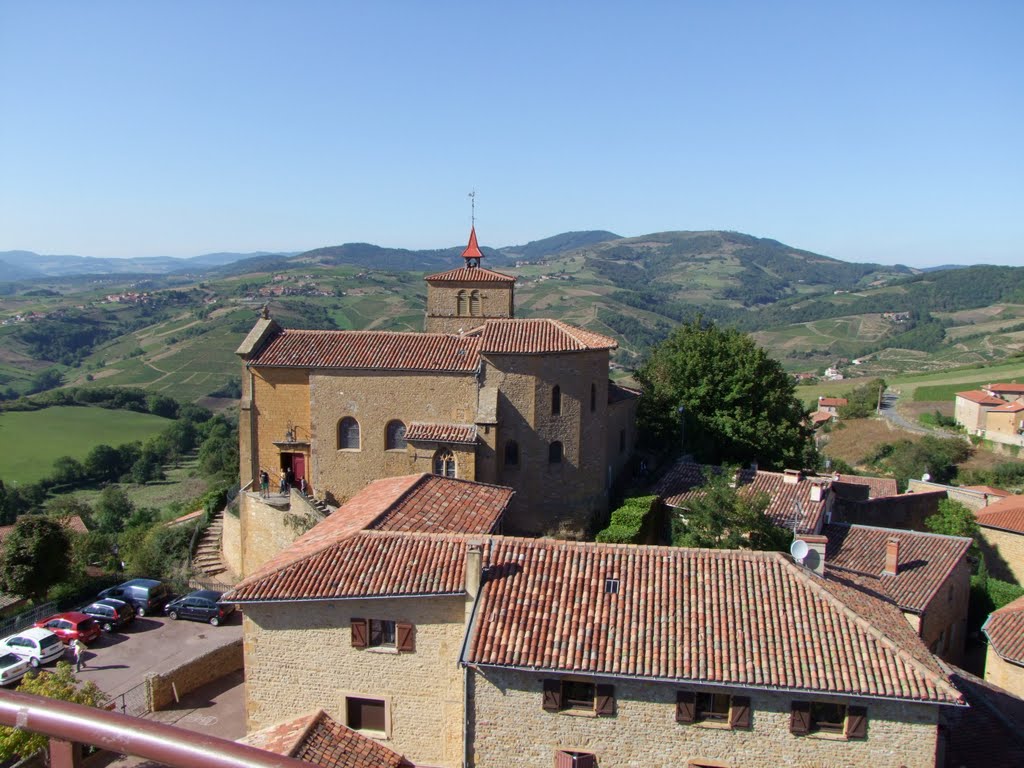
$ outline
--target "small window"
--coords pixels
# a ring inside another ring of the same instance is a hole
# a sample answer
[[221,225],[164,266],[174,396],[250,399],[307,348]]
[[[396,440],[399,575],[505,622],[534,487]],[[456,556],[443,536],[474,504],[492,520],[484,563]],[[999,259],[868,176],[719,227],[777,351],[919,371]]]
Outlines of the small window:
[[590,408],[591,412],[596,412],[597,396],[596,384],[592,383],[591,387],[590,400]]
[[845,729],[846,705],[822,702],[811,702],[810,711],[810,732],[836,733],[843,734]]
[[563,451],[562,442],[557,441],[550,443],[549,450],[549,463],[554,464],[562,463]]
[[360,428],[358,423],[353,417],[345,417],[339,422],[338,431],[338,449],[357,450],[360,448]]
[[596,756],[591,753],[568,751],[562,751],[560,750],[556,752],[555,768],[597,768]]
[[606,578],[605,581],[605,590],[604,590],[606,594],[618,594],[619,590],[619,579],[615,578]]
[[545,711],[554,712],[574,711],[591,712],[599,716],[613,716],[616,710],[614,686],[610,685],[568,680],[548,679],[543,681],[543,692],[542,707]]
[[562,681],[562,710],[576,710],[593,711],[594,707],[595,691],[596,686],[592,683],[571,681]]
[[433,462],[433,474],[444,477],[454,478],[456,475],[456,467],[454,454],[451,450],[445,449],[439,449],[435,454]]
[[404,450],[407,445],[405,437],[406,431],[406,427],[403,422],[396,420],[388,423],[386,427],[386,450]]
[[948,591],[947,602],[952,604],[954,597],[954,586],[949,584]]
[[504,455],[504,462],[505,466],[518,466],[519,462],[519,449],[516,441],[509,441],[505,444]]
[[467,291],[461,290],[457,294],[457,316],[466,316],[468,313]]
[[731,695],[719,693],[698,693],[696,699],[696,721],[727,722],[729,717]]
[[620,453],[625,452],[626,448],[626,433],[625,429],[621,429],[619,433],[619,449]]
[[480,292],[477,290],[472,290],[469,296],[469,315],[476,317],[481,315],[480,300]]
[[369,628],[368,647],[395,647],[396,641],[396,626],[394,621],[370,619],[369,622]]
[[346,703],[347,726],[353,730],[370,731],[382,733],[386,731],[386,704],[384,700],[364,698],[348,697]]
[[552,415],[559,415],[561,412],[561,395],[560,386],[557,385],[552,388],[551,397],[551,411]]

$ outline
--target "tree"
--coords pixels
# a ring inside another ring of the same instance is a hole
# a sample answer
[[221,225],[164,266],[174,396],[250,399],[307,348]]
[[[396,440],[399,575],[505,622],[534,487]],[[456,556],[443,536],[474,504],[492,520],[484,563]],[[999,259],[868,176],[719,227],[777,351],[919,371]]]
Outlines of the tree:
[[775,525],[765,513],[770,500],[766,493],[734,488],[730,484],[736,470],[726,468],[722,473],[713,475],[687,503],[685,512],[679,514],[672,522],[672,538],[674,546],[726,549],[783,550],[793,541],[791,532]]
[[100,481],[118,479],[122,471],[122,458],[117,449],[105,444],[101,444],[94,447],[87,455],[84,462],[86,472],[92,479]]
[[874,379],[853,389],[844,395],[848,402],[845,406],[840,406],[837,410],[838,416],[843,419],[854,418],[866,418],[873,415],[878,407],[881,395],[887,386],[885,381],[881,379]]
[[81,481],[85,475],[85,469],[81,462],[74,458],[69,456],[60,456],[54,462],[54,466],[51,478],[57,485],[74,485]]
[[53,499],[46,505],[45,514],[67,526],[73,517],[79,517],[84,521],[89,519],[92,513],[92,509],[87,503],[72,495],[63,495]]
[[966,537],[976,539],[979,531],[974,513],[966,505],[951,499],[945,499],[939,502],[937,513],[929,517],[924,521],[927,528],[932,532],[946,535]]
[[[18,690],[23,693],[32,694],[93,707],[103,706],[105,697],[102,691],[92,682],[80,683],[76,678],[69,663],[60,661],[52,672],[30,672],[23,679]],[[50,739],[45,735],[18,728],[0,727],[0,760],[6,761],[14,758],[30,756],[47,748]]]
[[66,578],[70,572],[70,535],[60,522],[50,517],[38,515],[27,515],[20,518],[3,543],[2,567],[0,567],[0,585],[4,591],[37,600],[44,598],[50,587]]
[[678,328],[668,339],[653,349],[649,359],[636,372],[645,394],[640,400],[639,425],[643,439],[661,447],[683,444],[700,461],[713,464],[758,462],[762,465],[793,468],[815,465],[812,432],[805,422],[804,408],[795,396],[795,383],[778,362],[770,357],[749,336],[734,329],[723,329],[699,319]]
[[96,503],[94,518],[98,530],[107,533],[116,533],[122,530],[127,520],[134,510],[134,506],[126,492],[118,486],[109,486],[104,489]]

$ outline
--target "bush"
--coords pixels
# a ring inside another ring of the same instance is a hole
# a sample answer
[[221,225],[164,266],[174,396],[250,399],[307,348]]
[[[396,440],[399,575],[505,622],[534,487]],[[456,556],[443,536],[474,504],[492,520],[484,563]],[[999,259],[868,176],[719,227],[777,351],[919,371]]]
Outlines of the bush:
[[643,527],[648,518],[657,507],[657,496],[643,496],[627,498],[622,505],[612,513],[609,526],[597,534],[596,541],[604,543],[639,543]]

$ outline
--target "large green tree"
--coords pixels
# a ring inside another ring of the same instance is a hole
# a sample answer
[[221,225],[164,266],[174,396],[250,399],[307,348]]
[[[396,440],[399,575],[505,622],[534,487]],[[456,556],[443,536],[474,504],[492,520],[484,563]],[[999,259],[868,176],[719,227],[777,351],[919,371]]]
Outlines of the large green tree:
[[65,579],[70,573],[70,537],[64,526],[52,517],[40,515],[26,515],[19,518],[13,529],[3,542],[2,564],[0,564],[0,586],[4,591],[33,599],[43,599],[51,586]]
[[95,505],[94,520],[98,530],[105,533],[116,533],[122,530],[134,510],[134,506],[127,494],[121,487],[112,485],[105,487]]
[[756,462],[774,468],[798,468],[814,464],[812,433],[805,423],[805,410],[796,397],[794,380],[748,335],[734,329],[718,327],[699,318],[679,328],[653,351],[636,373],[645,393],[640,401],[639,422],[643,437],[657,447],[681,446],[700,461],[715,464]]

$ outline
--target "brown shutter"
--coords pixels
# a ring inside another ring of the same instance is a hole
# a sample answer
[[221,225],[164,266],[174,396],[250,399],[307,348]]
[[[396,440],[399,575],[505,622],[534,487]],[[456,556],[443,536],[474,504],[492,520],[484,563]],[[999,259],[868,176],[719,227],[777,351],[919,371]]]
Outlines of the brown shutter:
[[368,623],[366,619],[351,619],[351,641],[352,647],[359,648],[363,648],[367,647],[368,629]]
[[810,731],[810,702],[793,701],[792,704],[790,729],[792,734],[799,735],[807,735]]
[[556,750],[555,755],[555,768],[574,768],[574,760],[572,754],[560,750]]
[[415,628],[413,624],[409,623],[398,623],[396,626],[397,646],[397,650],[401,652],[415,652]]
[[677,691],[676,721],[682,723],[694,723],[696,715],[696,696],[695,692],[689,691]]
[[729,723],[732,728],[750,728],[751,720],[751,706],[749,697],[733,696],[731,700]]
[[614,686],[597,684],[596,687],[595,708],[596,712],[599,716],[610,716],[615,714],[615,705]]
[[861,706],[849,706],[847,709],[846,734],[848,738],[852,738],[861,739],[866,738],[867,720],[866,708]]
[[561,710],[561,681],[556,679],[545,679],[543,682],[543,701],[542,706],[545,711],[556,712]]
[[597,764],[595,755],[588,753],[577,753],[575,760],[575,768],[596,768]]

